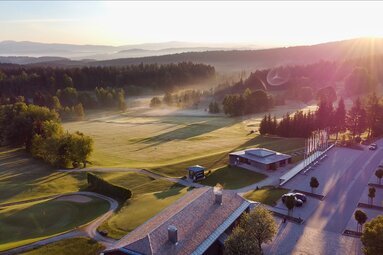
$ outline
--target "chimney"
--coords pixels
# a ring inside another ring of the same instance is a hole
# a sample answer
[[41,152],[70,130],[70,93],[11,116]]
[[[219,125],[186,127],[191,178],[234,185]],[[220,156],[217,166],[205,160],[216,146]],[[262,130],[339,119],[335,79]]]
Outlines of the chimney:
[[168,238],[171,243],[176,244],[177,244],[178,240],[177,229],[174,225],[170,225],[168,228]]
[[223,204],[222,203],[222,186],[220,185],[216,185],[213,190],[213,192],[215,196],[215,203],[219,205]]

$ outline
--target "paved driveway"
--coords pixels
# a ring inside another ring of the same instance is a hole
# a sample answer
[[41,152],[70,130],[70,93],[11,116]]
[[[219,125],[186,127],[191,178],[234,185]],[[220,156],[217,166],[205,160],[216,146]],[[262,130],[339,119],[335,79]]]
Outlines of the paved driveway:
[[[278,234],[271,244],[265,246],[265,254],[343,254],[347,255],[356,254],[361,254],[361,243],[359,238],[348,237],[341,234],[347,227],[353,229],[356,227],[353,215],[359,201],[366,201],[366,198],[369,182],[374,182],[374,173],[383,156],[383,139],[378,141],[379,149],[375,151],[363,150],[365,151],[357,151],[341,148],[336,148],[331,152],[328,153],[329,157],[307,175],[299,175],[285,185],[289,188],[296,189],[301,189],[309,191],[308,181],[311,176],[317,176],[323,188],[317,191],[326,195],[325,200],[321,201],[309,197],[309,202],[301,208],[294,209],[294,216],[301,217],[306,221],[301,225],[288,222],[286,225],[280,224]],[[375,217],[377,213],[367,209],[363,209],[368,214],[369,218]],[[377,191],[376,203],[379,203],[382,198],[381,190]],[[280,202],[277,206],[282,208],[284,206]]]
[[[368,150],[363,151],[360,155],[356,157],[352,163],[340,178],[336,182],[332,189],[327,193],[326,197],[319,205],[316,209],[313,215],[311,215],[307,222],[307,225],[316,228],[338,233],[342,233],[346,226],[363,193],[363,192],[376,168],[383,156],[383,149],[378,150],[373,152]],[[379,145],[382,145],[382,141],[379,141]]]
[[349,170],[351,165],[353,164],[356,158],[363,154],[363,151],[344,148],[334,147],[327,153],[327,157],[311,170],[305,174],[301,173],[296,176],[291,180],[284,185],[283,188],[294,189],[298,189],[304,191],[311,192],[311,188],[309,185],[310,180],[313,176],[317,178],[320,184],[318,188],[314,192],[325,196],[334,186],[337,182],[340,177],[344,175],[345,171]]

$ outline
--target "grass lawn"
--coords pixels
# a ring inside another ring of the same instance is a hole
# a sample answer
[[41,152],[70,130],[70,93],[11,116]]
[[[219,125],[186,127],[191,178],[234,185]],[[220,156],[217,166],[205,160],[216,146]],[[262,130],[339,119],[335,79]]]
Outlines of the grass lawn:
[[156,117],[134,116],[134,113],[126,113],[106,119],[64,123],[64,128],[73,131],[78,130],[92,136],[95,142],[95,149],[91,160],[94,166],[119,167],[150,168],[171,165],[208,154],[227,151],[227,149],[234,148],[247,140],[246,136],[247,132],[240,120],[232,118],[217,117],[171,116],[160,116]]
[[136,196],[130,200],[115,214],[107,221],[99,227],[99,230],[108,231],[108,236],[117,239],[122,237],[136,228],[168,206],[173,203],[187,192],[188,188],[171,188],[165,191],[142,194]]
[[59,173],[54,171],[54,168],[38,160],[33,159],[22,149],[16,149],[4,147],[0,147],[0,204],[3,203],[24,200],[69,192],[74,192],[86,186],[86,177],[85,173]]
[[[216,169],[226,165],[228,152],[250,147],[263,147],[287,153],[303,148],[304,144],[304,139],[263,137],[249,134],[249,128],[244,118],[232,118],[216,116],[174,116],[170,115],[160,116],[146,116],[133,111],[118,115],[111,115],[103,118],[93,119],[86,121],[64,123],[64,127],[70,131],[80,131],[92,136],[95,142],[95,149],[91,160],[96,167],[122,167],[145,168],[166,175],[180,177],[186,174],[186,167],[196,163],[211,169]],[[263,116],[253,117],[260,120]]]
[[0,250],[5,250],[65,232],[83,224],[87,223],[105,212],[109,209],[109,203],[101,199],[91,197],[90,201],[82,203],[56,199],[30,203],[3,208],[0,212]]
[[93,255],[98,255],[104,248],[104,246],[91,239],[82,237],[75,238],[70,238],[55,242],[38,248],[21,254],[24,255],[62,255],[70,254]]
[[137,173],[131,172],[112,172],[108,173],[102,172],[95,173],[100,176],[104,179],[114,184],[124,187],[129,188],[133,192],[133,196],[137,196],[141,194],[156,192],[163,191],[173,188],[184,187],[182,186],[166,180],[155,179],[144,174]]
[[100,226],[98,230],[107,230],[110,237],[118,239],[130,232],[182,196],[187,192],[187,188],[165,180],[158,180],[139,173],[127,172],[114,172],[112,173],[96,173],[110,182],[131,189],[133,193],[133,197],[122,206],[120,210]]
[[226,166],[215,170],[203,180],[200,183],[204,185],[214,186],[219,183],[226,189],[236,189],[247,186],[260,181],[266,178],[266,175],[254,172],[244,169],[237,167],[230,167]]
[[272,206],[275,206],[277,202],[281,197],[284,194],[288,193],[289,191],[288,189],[269,187],[264,187],[258,190],[250,191],[243,196],[247,199],[265,204]]

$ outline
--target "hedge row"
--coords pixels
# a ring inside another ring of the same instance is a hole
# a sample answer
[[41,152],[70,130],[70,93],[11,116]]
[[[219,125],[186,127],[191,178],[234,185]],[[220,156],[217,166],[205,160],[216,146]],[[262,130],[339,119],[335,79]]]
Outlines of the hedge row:
[[132,191],[123,187],[112,184],[106,181],[93,173],[87,172],[87,181],[90,189],[95,192],[118,199],[124,201],[130,199],[132,196]]

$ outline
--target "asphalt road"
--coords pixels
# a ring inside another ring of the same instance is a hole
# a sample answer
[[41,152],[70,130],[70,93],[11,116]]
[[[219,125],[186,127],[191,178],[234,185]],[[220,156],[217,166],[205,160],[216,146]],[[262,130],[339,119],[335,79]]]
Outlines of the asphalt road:
[[[353,159],[353,162],[341,177],[337,181],[331,190],[327,194],[325,198],[318,206],[312,215],[307,219],[306,224],[307,226],[332,232],[342,233],[357,206],[362,194],[370,179],[383,157],[383,140],[379,140],[378,143],[380,149],[373,151],[365,150],[357,158]],[[346,159],[338,159],[341,160],[348,160]]]
[[[383,138],[377,142],[380,149],[374,151],[364,150],[357,154],[353,153],[336,153],[331,155],[337,163],[332,166],[347,165],[347,169],[342,169],[341,174],[338,178],[328,175],[327,182],[334,182],[328,190],[323,201],[315,200],[316,203],[306,204],[310,212],[302,225],[289,222],[282,224],[281,222],[278,227],[278,234],[271,243],[264,246],[266,254],[274,255],[305,254],[313,255],[322,254],[347,255],[356,254],[362,254],[360,239],[342,235],[350,220],[354,217],[353,214],[361,197],[366,195],[365,190],[378,165],[383,158]],[[328,165],[322,164],[316,171],[327,171]],[[331,167],[331,170],[337,171],[337,167]]]

